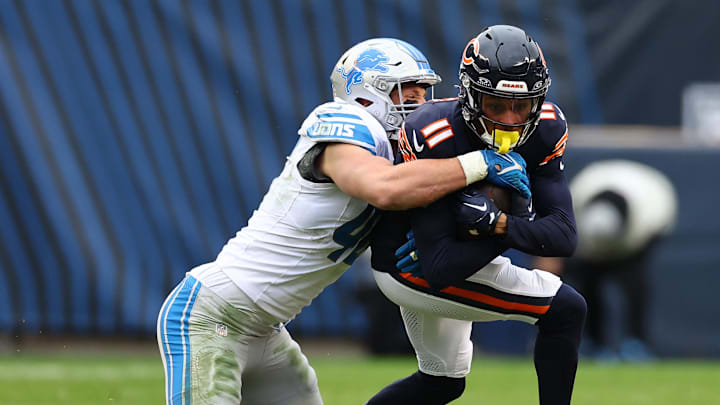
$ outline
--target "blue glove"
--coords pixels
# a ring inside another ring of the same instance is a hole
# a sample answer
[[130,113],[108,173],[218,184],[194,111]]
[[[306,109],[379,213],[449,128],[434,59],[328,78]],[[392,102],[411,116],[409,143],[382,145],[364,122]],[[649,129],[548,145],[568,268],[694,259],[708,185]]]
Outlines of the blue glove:
[[488,173],[486,179],[497,186],[514,189],[520,193],[526,198],[531,198],[530,185],[526,170],[526,163],[523,157],[519,154],[515,152],[510,152],[503,154],[490,150],[481,150],[483,156],[488,167]]
[[395,251],[395,256],[398,260],[396,263],[396,267],[401,272],[410,272],[413,276],[422,277],[423,275],[416,249],[415,241],[413,232],[411,230],[406,236],[408,241]]
[[458,238],[462,240],[469,240],[485,238],[494,235],[494,231],[499,217],[502,212],[485,193],[471,187],[468,187],[455,194],[456,198],[456,202],[453,207],[456,221],[458,226]]

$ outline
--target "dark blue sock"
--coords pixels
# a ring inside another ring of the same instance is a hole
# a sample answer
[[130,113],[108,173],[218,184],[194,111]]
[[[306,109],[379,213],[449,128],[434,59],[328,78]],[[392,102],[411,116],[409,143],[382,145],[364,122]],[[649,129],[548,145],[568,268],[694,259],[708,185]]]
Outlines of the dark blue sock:
[[539,330],[535,345],[534,359],[538,382],[540,405],[570,405],[578,359],[578,352],[587,309],[585,299],[571,287],[567,284],[563,284],[553,299],[549,310],[537,323]]
[[395,382],[385,387],[377,394],[368,401],[366,405],[444,405],[457,398],[461,395],[465,387],[465,378],[456,378],[432,376],[419,371],[409,376]]

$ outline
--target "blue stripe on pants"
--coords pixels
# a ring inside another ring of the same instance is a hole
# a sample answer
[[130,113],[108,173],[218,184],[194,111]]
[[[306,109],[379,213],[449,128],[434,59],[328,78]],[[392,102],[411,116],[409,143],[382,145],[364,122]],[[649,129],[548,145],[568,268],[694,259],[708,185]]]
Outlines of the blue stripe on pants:
[[166,379],[169,404],[190,404],[191,396],[190,387],[191,383],[190,370],[191,359],[190,344],[188,327],[190,314],[201,285],[194,277],[188,275],[173,293],[161,311],[161,330],[166,360]]

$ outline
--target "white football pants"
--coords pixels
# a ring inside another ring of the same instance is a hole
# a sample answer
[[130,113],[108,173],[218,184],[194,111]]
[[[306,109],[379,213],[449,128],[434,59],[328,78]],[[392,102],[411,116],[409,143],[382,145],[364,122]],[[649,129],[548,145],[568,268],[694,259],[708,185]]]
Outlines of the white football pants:
[[549,309],[552,300],[563,282],[554,274],[540,270],[530,270],[513,265],[508,258],[500,256],[460,283],[438,290],[431,289],[425,280],[407,273],[392,274],[374,271],[376,282],[383,293],[400,308],[407,333],[416,353],[420,371],[431,375],[460,378],[469,374],[472,358],[472,344],[470,337],[473,321],[517,320],[533,324]]
[[174,405],[207,404],[221,404],[264,405],[277,404],[322,405],[315,373],[297,344],[291,337],[284,326],[269,327],[256,312],[229,304],[206,287],[189,273],[184,280],[170,293],[160,311],[157,327],[157,337],[166,377],[166,403]]

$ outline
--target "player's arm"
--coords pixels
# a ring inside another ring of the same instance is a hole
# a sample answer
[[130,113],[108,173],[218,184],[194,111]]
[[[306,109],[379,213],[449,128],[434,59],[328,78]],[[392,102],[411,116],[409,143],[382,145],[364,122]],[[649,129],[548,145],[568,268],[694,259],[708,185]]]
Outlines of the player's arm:
[[425,208],[416,209],[411,211],[410,218],[423,277],[434,289],[441,289],[465,279],[483,267],[507,249],[503,240],[491,239],[461,241],[456,238],[456,223],[452,210],[453,198],[449,196],[438,201]]
[[[456,190],[487,177],[496,181],[506,181],[509,185],[523,190],[529,195],[526,177],[516,175],[514,171],[505,170],[503,175],[499,173],[498,168],[507,163],[497,154],[488,150],[472,151],[456,157],[452,144],[435,143],[435,148],[431,147],[422,136],[416,138],[414,129],[406,121],[400,132],[399,149],[405,163],[393,165],[385,159],[375,156],[367,150],[353,145],[331,143],[320,156],[317,167],[321,173],[331,178],[342,191],[349,195],[366,201],[378,208],[389,210],[402,210],[426,205]],[[406,134],[413,133],[413,142],[419,150],[413,151]]]
[[380,209],[391,210],[402,210],[426,205],[451,192],[466,186],[469,180],[473,181],[486,176],[487,166],[483,170],[484,160],[476,165],[461,164],[459,158],[435,159],[421,159],[396,165],[381,157],[375,156],[365,149],[354,145],[341,143],[330,143],[317,161],[318,169],[333,180],[342,191],[353,197],[361,199]]
[[561,160],[557,159],[544,166],[540,167],[532,176],[532,185],[533,201],[537,215],[534,221],[530,221],[509,215],[506,216],[506,226],[504,230],[499,221],[496,232],[505,233],[505,242],[511,247],[533,255],[567,257],[572,255],[577,245],[577,234],[571,196],[566,178],[559,168]]

